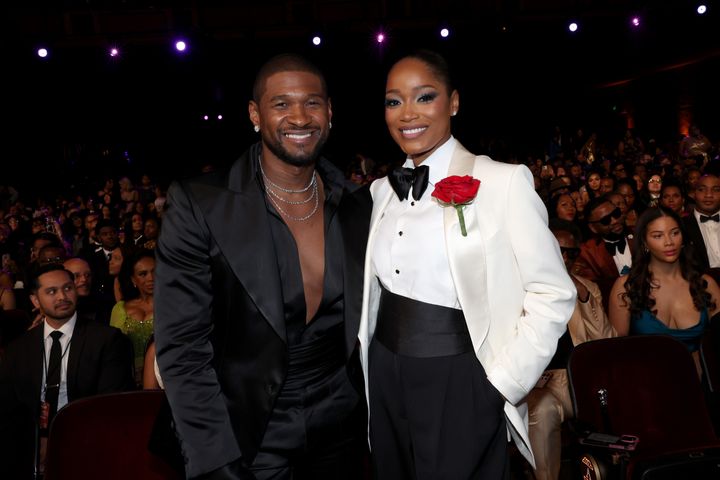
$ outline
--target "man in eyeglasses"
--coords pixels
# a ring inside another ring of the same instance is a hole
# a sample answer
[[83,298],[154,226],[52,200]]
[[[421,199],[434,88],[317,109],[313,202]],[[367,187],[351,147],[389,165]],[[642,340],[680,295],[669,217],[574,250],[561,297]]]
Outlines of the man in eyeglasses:
[[[564,421],[573,417],[573,410],[566,367],[571,352],[575,345],[588,341],[617,336],[602,305],[602,295],[597,284],[587,279],[571,273],[570,276],[577,290],[577,297],[574,310],[565,332],[558,342],[557,350],[541,379],[528,395],[529,425],[529,437],[536,464],[534,470],[535,480],[549,480],[559,478],[561,463],[561,426]],[[569,272],[573,271],[573,266],[580,252],[580,232],[577,226],[570,222],[559,219],[552,219],[549,226],[559,244],[565,265]]]
[[588,229],[593,236],[582,244],[580,254],[573,267],[572,273],[582,276],[598,284],[603,296],[603,305],[606,310],[608,306],[608,297],[614,283],[619,276],[628,272],[632,264],[632,235],[625,235],[625,216],[621,210],[613,204],[607,196],[601,196],[591,201],[586,208]]

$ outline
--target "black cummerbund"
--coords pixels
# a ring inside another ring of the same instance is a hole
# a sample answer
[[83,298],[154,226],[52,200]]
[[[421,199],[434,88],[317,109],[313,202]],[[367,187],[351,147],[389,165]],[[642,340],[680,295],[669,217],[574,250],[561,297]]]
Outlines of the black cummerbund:
[[381,286],[382,290],[374,337],[388,349],[394,353],[408,357],[425,358],[457,355],[472,351],[473,347],[462,310],[425,303],[395,294]]
[[302,344],[289,346],[289,364],[284,389],[290,391],[307,387],[327,378],[345,363],[344,325],[341,323],[330,328],[320,337]]

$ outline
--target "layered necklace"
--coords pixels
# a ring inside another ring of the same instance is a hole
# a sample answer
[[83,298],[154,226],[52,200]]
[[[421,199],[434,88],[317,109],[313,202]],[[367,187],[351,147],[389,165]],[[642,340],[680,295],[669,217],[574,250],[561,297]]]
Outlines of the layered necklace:
[[[300,189],[288,189],[276,184],[270,180],[264,171],[261,160],[258,162],[268,196],[274,206],[282,215],[291,220],[301,222],[308,220],[317,212],[319,204],[319,198],[317,177],[317,173],[314,171],[311,179],[307,185]],[[290,214],[282,208],[278,202],[281,202],[288,205],[304,205],[309,203],[314,200],[314,205],[312,211],[305,216],[297,217]],[[294,194],[310,192],[306,198],[298,201],[289,200],[278,193],[278,191],[288,194]]]

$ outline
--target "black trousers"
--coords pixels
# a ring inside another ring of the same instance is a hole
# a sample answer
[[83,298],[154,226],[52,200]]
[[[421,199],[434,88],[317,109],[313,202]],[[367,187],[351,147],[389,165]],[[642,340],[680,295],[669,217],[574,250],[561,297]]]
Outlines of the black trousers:
[[375,338],[370,345],[369,356],[370,431],[372,465],[376,480],[393,480],[414,479],[421,480],[508,479],[509,475],[506,423],[503,411],[504,399],[487,379],[484,369],[472,351],[456,355],[425,358],[416,358],[393,353]]
[[367,413],[365,403],[349,381],[345,367],[343,366],[334,373],[322,380],[303,387],[284,389],[279,396],[258,453],[249,469],[257,480],[360,480],[364,478],[367,467],[367,446],[366,425]]

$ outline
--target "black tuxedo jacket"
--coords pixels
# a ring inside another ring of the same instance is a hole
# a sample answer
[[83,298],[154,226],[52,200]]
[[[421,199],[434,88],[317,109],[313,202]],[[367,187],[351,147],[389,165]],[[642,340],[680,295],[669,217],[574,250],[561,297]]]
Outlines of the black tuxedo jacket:
[[[186,461],[186,473],[191,477],[216,469],[240,457],[249,465],[256,454],[276,398],[284,382],[288,360],[281,284],[264,195],[257,181],[254,162],[261,152],[257,143],[226,171],[213,173],[173,184],[167,194],[167,207],[158,244],[155,286],[155,334],[158,362]],[[365,248],[372,205],[368,188],[352,192],[346,188],[337,211],[343,238],[344,262],[343,267],[346,343],[348,358],[354,358],[362,299],[362,284]],[[323,168],[335,183],[347,184],[340,171],[321,158]]]
[[[16,339],[8,348],[0,366],[0,463],[4,472],[10,472],[8,478],[29,478],[32,471],[34,444],[34,432],[39,415],[43,370],[43,325],[41,324]],[[68,356],[67,386],[68,392],[68,402],[98,394],[126,391],[134,388],[134,375],[131,342],[118,329],[93,322],[86,322],[78,318],[73,333]]]
[[684,239],[686,244],[692,245],[693,255],[700,267],[702,272],[706,272],[709,268],[709,260],[706,246],[697,220],[694,213],[692,213],[682,219],[685,229],[685,234],[687,238]]

